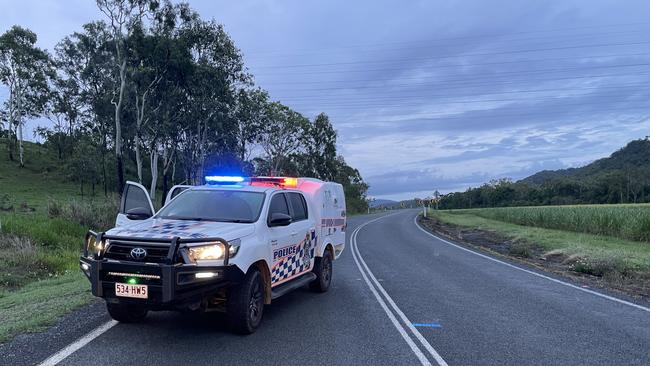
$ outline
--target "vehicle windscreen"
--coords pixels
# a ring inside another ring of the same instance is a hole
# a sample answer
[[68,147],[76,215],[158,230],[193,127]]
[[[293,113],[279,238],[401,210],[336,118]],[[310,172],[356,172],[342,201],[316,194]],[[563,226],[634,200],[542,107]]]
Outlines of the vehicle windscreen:
[[165,219],[211,221],[245,223],[251,223],[257,221],[260,215],[264,199],[264,193],[258,192],[237,191],[225,190],[188,190],[179,195],[156,215],[156,217]]

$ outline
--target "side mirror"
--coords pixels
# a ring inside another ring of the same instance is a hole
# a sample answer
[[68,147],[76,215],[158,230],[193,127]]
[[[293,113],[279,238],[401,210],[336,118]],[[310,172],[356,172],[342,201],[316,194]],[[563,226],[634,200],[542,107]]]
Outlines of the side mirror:
[[126,215],[129,220],[144,220],[149,218],[152,216],[149,210],[143,207],[137,207],[131,209],[126,212]]
[[273,227],[276,226],[285,226],[289,225],[292,221],[292,219],[289,215],[281,213],[272,213],[271,216],[269,223],[269,226]]

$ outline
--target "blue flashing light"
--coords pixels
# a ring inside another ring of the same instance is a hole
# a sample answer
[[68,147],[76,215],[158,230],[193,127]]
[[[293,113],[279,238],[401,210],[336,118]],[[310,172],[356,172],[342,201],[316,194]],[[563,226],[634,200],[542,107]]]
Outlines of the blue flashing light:
[[245,181],[245,178],[241,176],[206,176],[204,180],[208,183],[225,184],[231,184],[240,183]]

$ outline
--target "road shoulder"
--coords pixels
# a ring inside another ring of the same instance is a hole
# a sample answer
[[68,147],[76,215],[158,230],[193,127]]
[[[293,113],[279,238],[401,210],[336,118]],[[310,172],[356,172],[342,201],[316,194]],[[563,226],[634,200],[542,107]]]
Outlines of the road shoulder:
[[650,285],[645,282],[631,281],[618,278],[614,279],[575,272],[567,262],[543,255],[545,251],[533,243],[528,244],[526,253],[519,253],[517,246],[521,239],[516,239],[495,231],[476,228],[469,228],[444,222],[433,217],[423,218],[420,214],[417,218],[418,225],[429,232],[468,248],[514,263],[524,265],[569,281],[580,287],[596,289],[618,297],[622,297],[645,306],[650,305],[650,295],[647,290]]

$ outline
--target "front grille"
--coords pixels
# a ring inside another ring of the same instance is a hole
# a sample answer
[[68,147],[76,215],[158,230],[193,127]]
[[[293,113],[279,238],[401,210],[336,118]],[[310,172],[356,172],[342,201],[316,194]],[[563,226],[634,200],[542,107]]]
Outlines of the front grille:
[[[127,261],[139,262],[160,263],[164,263],[166,260],[169,248],[168,246],[154,245],[147,243],[127,243],[111,241],[104,256],[106,258]],[[147,254],[145,257],[139,260],[134,259],[131,255],[131,250],[135,248],[142,248],[146,250]]]

